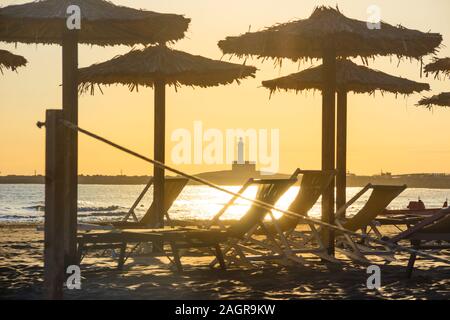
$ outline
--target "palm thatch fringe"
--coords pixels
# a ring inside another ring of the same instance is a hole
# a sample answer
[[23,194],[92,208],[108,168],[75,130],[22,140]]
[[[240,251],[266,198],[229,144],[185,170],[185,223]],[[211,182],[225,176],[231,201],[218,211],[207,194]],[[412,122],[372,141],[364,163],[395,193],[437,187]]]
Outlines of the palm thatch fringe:
[[116,5],[108,1],[102,0],[40,0],[34,2],[0,8],[0,41],[12,42],[54,44],[61,44],[64,31],[66,30],[67,11],[68,5],[78,5],[81,10],[81,30],[78,31],[79,43],[101,45],[101,46],[122,44],[126,45],[162,43],[179,40],[184,37],[185,32],[189,26],[190,20],[180,15],[170,14],[163,14],[150,11],[139,10]]
[[287,58],[295,61],[322,58],[325,50],[334,49],[337,57],[355,57],[359,56],[365,59],[379,55],[385,56],[392,55],[419,59],[423,56],[436,52],[442,41],[442,35],[435,33],[424,33],[419,31],[407,29],[401,26],[395,26],[382,22],[379,29],[370,29],[365,21],[360,21],[346,17],[338,9],[322,6],[315,9],[309,18],[273,26],[258,32],[249,32],[239,36],[228,37],[217,44],[224,54],[232,54],[239,57],[246,56],[257,56],[261,58],[266,57],[276,59]]
[[431,110],[433,106],[435,106],[450,107],[450,92],[445,92],[438,95],[433,96],[429,98],[424,98],[418,102],[417,106],[424,106]]
[[424,69],[425,73],[433,73],[435,76],[435,78],[438,78],[439,74],[442,72],[444,76],[446,76],[450,77],[450,57],[446,58],[442,58],[440,59],[438,58],[434,58],[432,63],[426,65]]
[[9,69],[13,71],[14,71],[19,67],[24,66],[28,63],[26,59],[24,57],[10,53],[9,51],[4,50],[0,50],[0,71],[3,75],[3,68]]
[[[363,66],[358,65],[349,60],[338,60],[336,67],[336,80],[337,88],[346,92],[363,93],[372,93],[377,90],[384,92],[388,92],[407,95],[426,90],[430,90],[429,84],[424,83],[420,83],[403,78],[394,76]],[[322,90],[323,86],[323,65],[316,67],[307,69],[298,73],[292,74],[288,76],[262,82],[263,86],[269,89],[272,93],[277,90],[295,90],[296,92],[304,90]]]
[[168,85],[177,87],[181,85],[205,87],[224,85],[250,77],[254,77],[257,70],[255,67],[219,61],[175,50],[162,45],[148,47],[142,50],[134,50],[124,55],[115,57],[111,60],[80,69],[78,78],[81,92],[89,91],[93,92],[95,85],[105,85],[118,84],[127,85],[131,91],[141,86],[147,86],[152,87],[156,81],[162,80]]

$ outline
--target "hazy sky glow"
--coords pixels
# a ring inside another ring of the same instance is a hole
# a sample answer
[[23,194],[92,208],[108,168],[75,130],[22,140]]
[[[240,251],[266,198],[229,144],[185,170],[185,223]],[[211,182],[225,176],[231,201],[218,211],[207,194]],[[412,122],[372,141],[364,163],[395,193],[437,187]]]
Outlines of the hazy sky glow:
[[[280,129],[280,171],[288,172],[297,167],[308,169],[320,169],[321,131],[321,100],[319,92],[302,94],[280,92],[269,98],[269,92],[259,86],[261,81],[288,74],[309,67],[311,63],[300,65],[285,60],[281,68],[275,67],[271,61],[262,62],[249,58],[247,63],[259,67],[256,79],[242,81],[241,85],[204,89],[180,88],[177,93],[173,88],[167,89],[167,155],[173,146],[169,135],[178,128],[192,129],[194,121],[200,120],[206,128],[225,130],[231,128]],[[423,31],[440,32],[444,38],[444,46],[439,53],[440,57],[450,56],[450,22],[448,18],[450,2],[446,0],[423,1],[351,0],[318,1],[306,0],[249,0],[245,1],[185,0],[113,0],[116,4],[162,12],[183,14],[192,20],[186,39],[175,44],[175,48],[217,59],[222,56],[216,42],[230,35],[237,35],[250,29],[254,31],[281,22],[308,17],[317,5],[337,5],[345,15],[362,20],[367,20],[366,8],[372,3],[381,7],[383,21]],[[358,174],[374,174],[382,169],[396,173],[417,172],[450,172],[450,110],[435,108],[433,112],[415,106],[421,95],[405,97],[378,93],[374,96],[362,95],[349,95],[348,169]],[[25,68],[20,68],[17,73],[6,71],[0,77],[0,174],[31,174],[36,170],[42,174],[44,170],[44,131],[36,129],[35,122],[44,119],[45,108],[61,108],[61,47],[51,46],[0,43],[0,47],[25,56],[30,64]],[[126,87],[113,86],[94,96],[82,95],[79,101],[80,125],[151,157],[153,148],[153,92],[151,88],[141,88],[138,93],[130,93]],[[82,136],[80,140],[80,174],[119,174],[121,169],[126,174],[151,174],[151,166]],[[368,63],[370,67],[414,80],[431,83],[432,91],[428,95],[450,90],[450,80],[443,81],[420,77],[420,61],[402,61],[399,66],[396,58],[378,58]],[[80,46],[80,68],[130,51],[128,47],[114,47]],[[194,173],[224,169],[228,165],[183,165],[178,168]],[[0,0],[0,6],[28,2],[22,1]],[[233,57],[232,62],[243,63],[238,59]]]

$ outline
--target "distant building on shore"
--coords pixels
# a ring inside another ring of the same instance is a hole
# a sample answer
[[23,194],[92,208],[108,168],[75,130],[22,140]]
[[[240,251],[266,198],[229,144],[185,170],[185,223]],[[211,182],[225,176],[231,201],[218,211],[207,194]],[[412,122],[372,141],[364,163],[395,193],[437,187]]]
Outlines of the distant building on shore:
[[232,162],[231,170],[226,170],[210,172],[201,173],[196,175],[196,176],[218,184],[227,185],[239,185],[243,183],[250,178],[288,178],[289,176],[284,174],[264,175],[256,169],[256,163],[251,161],[245,160],[244,145],[243,139],[240,137],[237,147],[237,160]]
[[244,161],[244,163],[239,163],[238,161],[234,161],[232,165],[232,172],[233,172],[237,174],[254,173],[258,172],[256,170],[256,164],[253,162],[248,161]]

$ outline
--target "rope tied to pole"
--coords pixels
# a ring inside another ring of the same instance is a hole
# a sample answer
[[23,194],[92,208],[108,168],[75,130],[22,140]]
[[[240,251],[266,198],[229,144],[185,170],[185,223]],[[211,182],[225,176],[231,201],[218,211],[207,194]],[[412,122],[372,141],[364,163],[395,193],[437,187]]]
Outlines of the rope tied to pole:
[[[369,234],[360,234],[332,224],[296,213],[292,211],[278,208],[275,206],[256,199],[252,199],[235,192],[226,189],[207,180],[189,174],[138,153],[111,141],[87,130],[83,129],[76,125],[66,120],[61,120],[61,124],[72,130],[77,131],[90,137],[142,160],[165,169],[171,172],[179,175],[227,194],[252,203],[267,210],[273,210],[292,217],[298,218],[302,221],[307,222],[337,231],[366,240],[369,240],[380,245],[388,246],[390,248],[395,251],[402,251],[414,254],[448,264],[450,264],[450,260],[445,259],[422,251],[407,247],[388,241],[378,239],[368,235]],[[46,124],[42,122],[38,122],[37,125],[40,128]]]

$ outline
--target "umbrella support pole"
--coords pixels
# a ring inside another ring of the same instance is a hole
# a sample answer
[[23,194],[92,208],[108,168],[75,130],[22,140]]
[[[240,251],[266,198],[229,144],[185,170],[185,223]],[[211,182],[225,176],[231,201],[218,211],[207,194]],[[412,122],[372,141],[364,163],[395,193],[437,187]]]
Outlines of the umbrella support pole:
[[[66,129],[66,138],[65,148],[66,156],[65,167],[66,173],[64,197],[64,238],[65,266],[72,265],[77,263],[77,206],[78,194],[77,190],[78,186],[78,136],[77,132]],[[62,47],[63,76],[62,95],[63,115],[64,119],[75,124],[78,124],[78,83],[77,79],[78,67],[78,32],[66,30],[63,36]]]
[[63,299],[63,283],[65,278],[64,257],[64,243],[65,231],[62,227],[64,220],[64,191],[65,175],[64,158],[65,160],[64,136],[68,128],[62,124],[63,114],[62,110],[46,110],[46,129],[45,186],[45,209],[44,232],[44,277],[45,299]]
[[[162,163],[165,163],[165,83],[162,79],[158,81],[155,81],[154,88],[154,106],[155,110],[154,119],[154,159]],[[154,217],[152,220],[153,227],[163,227],[164,225],[164,168],[158,166],[154,166],[154,190],[153,199],[155,208]]]
[[[324,51],[323,59],[324,85],[322,95],[322,169],[327,171],[330,170],[335,170],[335,105],[336,101],[335,97],[336,85],[336,55],[334,50],[330,49]],[[334,178],[328,189],[323,193],[322,200],[322,221],[330,224],[334,224],[334,189],[335,181]],[[329,255],[334,256],[334,233],[332,229],[324,228],[322,236]]]
[[[347,92],[343,90],[338,90],[337,99],[337,133],[336,164],[337,168],[336,185],[336,205],[337,209],[342,208],[346,203],[346,175],[347,169],[346,165],[347,157]],[[345,217],[345,210],[343,214]]]

